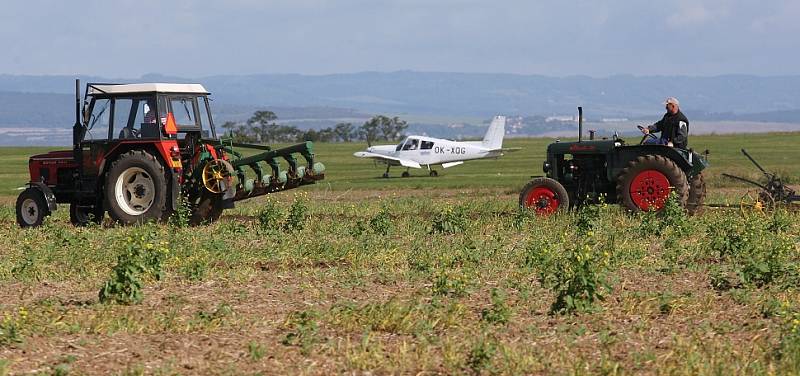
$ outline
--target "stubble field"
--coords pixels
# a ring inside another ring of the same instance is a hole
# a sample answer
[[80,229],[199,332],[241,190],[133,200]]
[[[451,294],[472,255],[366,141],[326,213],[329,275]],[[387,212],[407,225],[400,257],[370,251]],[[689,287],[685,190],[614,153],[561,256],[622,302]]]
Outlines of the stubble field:
[[800,370],[800,213],[786,210],[758,213],[737,208],[746,187],[720,178],[721,171],[758,177],[738,149],[745,146],[766,168],[779,171],[795,185],[800,177],[797,148],[800,133],[760,135],[692,137],[695,149],[711,149],[709,202],[735,204],[732,209],[711,209],[691,218],[674,209],[663,214],[629,215],[616,206],[597,206],[544,219],[517,210],[518,191],[530,176],[539,174],[547,140],[509,140],[506,146],[524,149],[495,161],[476,161],[444,171],[439,178],[422,177],[379,179],[382,169],[350,155],[363,145],[316,145],[319,160],[328,166],[326,180],[315,186],[250,200],[225,213],[218,223],[190,228],[176,222],[133,227],[105,225],[74,229],[61,209],[41,228],[20,231],[14,221],[13,199],[26,179],[26,156],[44,149],[2,149],[0,232],[0,374],[323,374],[356,373],[399,374],[798,374]]

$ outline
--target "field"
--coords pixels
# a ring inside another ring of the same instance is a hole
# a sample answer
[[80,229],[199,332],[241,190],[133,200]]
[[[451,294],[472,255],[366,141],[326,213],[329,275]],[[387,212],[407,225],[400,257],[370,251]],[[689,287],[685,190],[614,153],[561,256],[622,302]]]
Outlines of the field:
[[[187,229],[180,223],[74,228],[69,224],[67,210],[59,210],[43,227],[22,231],[15,225],[13,201],[27,177],[27,156],[47,149],[0,148],[5,165],[0,166],[0,235],[7,245],[0,247],[0,374],[329,374],[352,373],[403,374],[799,374],[800,366],[800,213],[782,210],[766,213],[738,209],[710,209],[692,218],[673,208],[662,214],[629,215],[615,206],[599,206],[542,219],[516,209],[518,191],[530,176],[540,174],[546,139],[512,139],[504,146],[524,149],[495,161],[475,161],[440,172],[441,176],[381,179],[382,167],[351,157],[363,144],[315,145],[319,160],[328,166],[326,179],[318,185],[246,201],[211,225]],[[758,135],[700,136],[691,138],[694,149],[710,149],[710,202],[737,204],[746,187],[720,178],[721,171],[757,178],[756,171],[738,151],[744,146],[766,167],[799,182],[798,133]]]

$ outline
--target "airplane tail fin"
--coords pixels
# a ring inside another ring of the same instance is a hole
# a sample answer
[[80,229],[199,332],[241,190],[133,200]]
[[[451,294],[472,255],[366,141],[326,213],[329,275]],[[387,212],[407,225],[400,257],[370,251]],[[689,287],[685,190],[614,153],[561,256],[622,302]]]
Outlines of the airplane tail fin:
[[505,133],[506,116],[495,116],[490,125],[484,137],[482,142],[482,146],[489,149],[498,149],[502,148],[502,144]]

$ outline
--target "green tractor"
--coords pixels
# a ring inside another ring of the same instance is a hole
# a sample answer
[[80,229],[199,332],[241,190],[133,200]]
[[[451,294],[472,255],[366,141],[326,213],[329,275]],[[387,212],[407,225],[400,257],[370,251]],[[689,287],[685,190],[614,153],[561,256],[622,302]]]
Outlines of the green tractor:
[[615,134],[613,139],[595,140],[591,131],[589,140],[582,140],[583,115],[579,106],[579,136],[577,142],[554,142],[547,147],[547,158],[543,165],[544,176],[535,177],[527,183],[520,193],[519,202],[521,207],[533,210],[538,214],[547,216],[555,212],[602,201],[620,204],[631,211],[642,211],[661,210],[673,191],[679,202],[691,215],[702,209],[706,193],[703,171],[708,165],[706,158],[690,149],[686,150],[663,145],[645,143],[647,137],[656,137],[651,134],[645,135],[638,145],[629,145]]

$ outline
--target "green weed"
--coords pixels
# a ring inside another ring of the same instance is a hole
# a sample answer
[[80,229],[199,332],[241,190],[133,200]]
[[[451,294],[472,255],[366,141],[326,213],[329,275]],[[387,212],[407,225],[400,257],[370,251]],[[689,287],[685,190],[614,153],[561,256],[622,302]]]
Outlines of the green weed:
[[468,214],[467,209],[463,206],[459,206],[455,208],[447,207],[433,217],[431,233],[453,234],[458,233],[463,233],[468,228]]
[[128,305],[140,303],[143,298],[142,294],[143,278],[151,277],[159,281],[163,276],[162,263],[168,252],[165,242],[158,240],[158,234],[151,225],[145,225],[134,230],[131,236],[127,237],[122,251],[117,260],[117,264],[113,267],[111,279],[106,282],[99,292],[99,299],[101,303],[111,302]]
[[252,361],[258,361],[262,359],[266,353],[266,348],[262,345],[255,341],[248,342],[248,352],[249,356]]
[[296,231],[301,230],[304,226],[306,221],[309,216],[309,212],[307,200],[303,194],[296,194],[293,202],[289,209],[289,212],[283,225],[284,230],[289,231]]
[[606,292],[612,289],[606,281],[605,273],[610,259],[609,251],[599,249],[590,233],[587,237],[569,245],[565,245],[561,253],[555,254],[548,248],[539,248],[544,254],[535,257],[541,262],[539,278],[542,285],[552,290],[556,296],[555,301],[551,304],[550,312],[564,314],[591,311],[595,301],[604,300]]
[[391,233],[393,227],[389,209],[387,207],[383,207],[377,214],[370,219],[370,227],[375,234],[382,235],[387,235]]
[[506,295],[497,289],[491,289],[491,306],[488,308],[484,308],[481,312],[481,320],[489,324],[496,325],[504,325],[508,323],[511,313],[510,309],[506,303]]
[[319,314],[314,311],[299,311],[288,314],[283,326],[289,331],[281,341],[282,344],[288,346],[296,346],[300,348],[300,352],[304,355],[310,355],[314,345],[319,341],[318,334],[318,325],[317,321]]
[[257,217],[259,228],[263,233],[268,233],[275,232],[275,230],[281,228],[281,224],[286,214],[282,208],[271,198],[267,197],[263,206],[258,212]]
[[473,342],[466,359],[466,367],[475,374],[479,374],[485,371],[492,373],[493,369],[492,365],[492,361],[497,351],[497,345],[495,340],[488,338],[484,335],[482,335]]
[[177,209],[170,215],[168,222],[172,227],[179,228],[184,228],[188,227],[191,217],[191,203],[181,194],[178,199],[177,205]]
[[9,314],[7,312],[0,322],[0,347],[12,345],[17,344],[22,342],[22,338],[20,332],[18,321],[13,317]]

